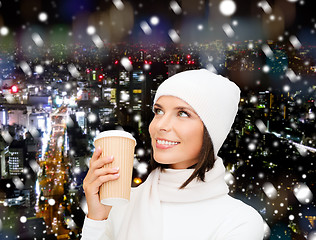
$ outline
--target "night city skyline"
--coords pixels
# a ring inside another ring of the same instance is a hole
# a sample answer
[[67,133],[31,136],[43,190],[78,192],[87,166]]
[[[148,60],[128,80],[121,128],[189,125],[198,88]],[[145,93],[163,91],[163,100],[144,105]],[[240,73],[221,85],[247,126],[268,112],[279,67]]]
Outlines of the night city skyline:
[[85,0],[50,1],[0,0],[0,222],[0,239],[80,239],[81,229],[87,209],[82,182],[88,170],[89,160],[94,150],[93,139],[99,132],[112,129],[123,129],[133,134],[137,141],[132,182],[134,188],[147,179],[152,147],[147,127],[152,119],[152,101],[159,84],[169,77],[184,70],[204,68],[227,77],[238,85],[242,91],[237,117],[229,135],[218,154],[223,158],[226,169],[225,179],[230,189],[230,194],[255,208],[265,220],[265,239],[275,239],[316,240],[315,176],[316,138],[315,120],[316,106],[316,20],[313,12],[312,1],[304,0],[245,1],[237,0],[166,1],[162,3],[157,1]]

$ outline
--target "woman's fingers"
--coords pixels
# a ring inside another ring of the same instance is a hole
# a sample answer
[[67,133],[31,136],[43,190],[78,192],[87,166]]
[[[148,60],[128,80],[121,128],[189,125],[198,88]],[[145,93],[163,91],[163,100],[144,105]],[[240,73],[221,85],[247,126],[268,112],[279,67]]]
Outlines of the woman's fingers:
[[92,156],[90,160],[90,165],[97,160],[99,160],[97,159],[101,156],[102,152],[102,149],[99,147],[97,147]]
[[95,160],[92,162],[90,162],[90,169],[96,169],[100,168],[109,163],[113,162],[114,159],[113,156],[108,156],[106,157],[99,157],[99,159]]
[[97,179],[98,178],[102,176],[113,174],[117,174],[119,170],[118,168],[105,168],[101,167],[103,168],[99,168],[95,170],[93,174],[91,174],[87,180],[90,184],[91,183]]
[[120,168],[100,168],[96,170],[95,169],[95,174],[93,174],[97,177],[98,177],[109,174],[113,174],[118,173],[119,169]]
[[109,174],[100,176],[91,184],[98,188],[98,192],[99,191],[99,187],[104,183],[110,181],[115,180],[119,178],[119,173],[115,173],[117,174]]
[[89,192],[91,194],[98,194],[100,186],[104,183],[110,181],[115,180],[119,178],[119,172],[118,174],[119,169],[115,168],[102,168],[104,169],[99,169],[92,174],[89,178],[85,178],[83,183],[83,187],[85,191],[85,192]]
[[115,180],[119,179],[119,169],[114,167],[110,167],[106,164],[112,163],[114,159],[112,156],[105,157],[101,157],[103,151],[99,148],[97,148],[94,153],[90,160],[89,170],[83,182],[83,188],[85,192],[88,207],[89,211],[89,217],[96,220],[101,220],[106,219],[109,213],[110,209],[100,203],[99,194],[100,186],[104,183]]
[[115,167],[104,167],[105,165],[110,163],[114,160],[113,156],[101,157],[102,150],[98,148],[94,153],[90,161],[90,167],[86,177],[85,176],[84,183],[84,187],[85,189],[93,194],[97,194],[99,190],[99,187],[104,183],[108,181],[115,180],[119,177],[119,169]]

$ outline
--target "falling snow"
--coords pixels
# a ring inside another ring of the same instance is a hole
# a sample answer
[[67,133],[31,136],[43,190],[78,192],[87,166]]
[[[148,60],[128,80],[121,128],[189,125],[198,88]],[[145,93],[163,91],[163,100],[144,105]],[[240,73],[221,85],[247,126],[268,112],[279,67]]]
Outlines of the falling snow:
[[123,58],[122,58],[120,62],[121,62],[122,66],[128,71],[132,71],[133,67],[132,64],[131,64],[129,59],[125,57]]
[[300,79],[295,73],[292,69],[288,68],[286,71],[286,75],[290,80],[291,82],[295,83],[295,82],[300,80]]
[[44,72],[44,67],[41,65],[37,65],[37,67],[36,65],[34,69],[36,73],[41,74]]
[[23,183],[19,177],[13,177],[13,179],[12,179],[14,184],[16,188],[21,190],[22,189],[24,188],[24,184]]
[[42,12],[38,15],[38,19],[42,22],[44,22],[48,20],[48,14],[44,12]]
[[86,32],[87,30],[87,34],[90,35],[94,35],[96,32],[96,28],[93,26],[88,26]]
[[236,10],[236,3],[232,0],[224,0],[220,2],[219,7],[220,12],[225,16],[230,16],[234,14]]
[[[139,185],[145,180],[150,168],[151,148],[147,128],[151,118],[151,101],[159,84],[171,74],[186,69],[204,68],[228,77],[241,88],[241,101],[235,123],[220,153],[226,165],[225,180],[232,196],[239,198],[255,208],[264,219],[265,239],[299,239],[316,240],[316,209],[314,196],[315,190],[315,164],[316,142],[315,127],[316,111],[315,20],[310,1],[303,0],[239,2],[233,0],[207,1],[190,2],[173,0],[151,4],[145,1],[133,2],[118,0],[105,0],[98,3],[83,1],[73,3],[53,1],[31,1],[24,5],[21,1],[0,1],[0,84],[1,88],[0,131],[0,239],[26,239],[23,234],[31,231],[29,239],[66,236],[73,239],[79,239],[84,216],[88,210],[82,187],[82,181],[88,169],[91,156],[94,150],[92,142],[97,134],[107,128],[125,128],[133,132],[138,141],[134,158],[133,184]],[[25,144],[25,161],[17,162],[14,147],[17,142]]]
[[168,33],[169,35],[169,36],[174,43],[179,43],[180,41],[180,37],[177,32],[173,29],[171,29],[171,31],[170,29]]
[[49,199],[48,202],[49,205],[51,206],[55,205],[56,201],[53,199]]
[[0,34],[3,36],[7,36],[9,34],[9,30],[6,26],[2,26],[0,29]]
[[170,6],[174,13],[178,15],[182,13],[182,10],[180,6],[177,2],[177,1],[172,0],[171,2],[170,0]]
[[262,188],[267,197],[271,199],[275,199],[277,196],[277,191],[275,187],[274,187],[272,183],[268,182],[264,183]]
[[261,7],[266,14],[270,14],[272,12],[272,8],[271,7],[267,1],[262,1],[258,2],[258,7]]
[[26,75],[30,77],[32,74],[31,68],[30,67],[26,61],[21,61],[20,64],[20,66],[23,71]]
[[228,37],[231,38],[233,37],[235,33],[234,32],[234,31],[230,25],[229,24],[225,24],[222,26],[223,30]]
[[158,25],[160,21],[159,18],[160,17],[155,16],[152,16],[150,19],[150,23],[154,26]]
[[140,175],[140,176],[146,174],[148,171],[148,164],[143,162],[144,163],[139,163],[137,167],[137,170]]
[[268,58],[272,58],[273,56],[274,55],[272,50],[271,49],[268,45],[264,44],[262,47],[262,50],[264,53]]
[[80,75],[80,73],[74,64],[73,65],[72,63],[68,65],[68,70],[71,74],[73,77],[78,78]]
[[294,187],[294,194],[299,202],[303,204],[307,204],[311,202],[313,198],[313,195],[308,186],[302,183],[298,184]]
[[141,29],[143,30],[146,35],[150,35],[152,32],[152,30],[148,23],[146,21],[142,21],[140,24]]
[[92,40],[96,47],[97,46],[98,48],[102,48],[104,45],[104,44],[100,36],[98,35],[93,35],[92,38]]
[[113,3],[118,10],[123,10],[124,8],[124,3],[120,0],[113,0]]
[[294,48],[298,49],[302,46],[300,42],[297,38],[296,36],[290,36],[289,41],[290,39],[291,44],[295,47]]
[[42,47],[44,44],[44,42],[40,35],[37,33],[33,33],[32,36],[32,38],[35,43],[38,47]]
[[21,224],[22,223],[26,223],[27,219],[25,216],[21,216],[20,219]]

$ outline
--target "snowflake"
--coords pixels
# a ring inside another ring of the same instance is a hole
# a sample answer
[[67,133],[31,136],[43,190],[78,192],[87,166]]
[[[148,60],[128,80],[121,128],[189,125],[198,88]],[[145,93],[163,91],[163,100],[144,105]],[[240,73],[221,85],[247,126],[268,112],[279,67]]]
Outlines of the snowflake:
[[154,26],[158,25],[160,20],[159,19],[157,16],[152,16],[150,19],[150,23]]
[[178,15],[181,14],[182,10],[178,3],[177,2],[173,0],[173,1],[170,2],[170,7],[173,11],[174,13]]
[[146,35],[150,35],[152,32],[152,30],[148,23],[146,21],[142,21],[140,24],[140,26],[143,31]]
[[48,17],[47,13],[43,12],[42,12],[38,15],[38,19],[42,22],[43,22],[47,21]]
[[33,40],[38,47],[42,47],[44,44],[44,42],[40,35],[37,33],[33,33],[31,37],[32,37]]
[[51,198],[51,199],[48,200],[48,204],[52,206],[55,205],[56,201],[55,200]]
[[223,24],[222,28],[226,35],[230,38],[234,36],[235,34],[234,30],[232,28],[229,24]]
[[20,219],[21,224],[22,223],[26,223],[27,222],[27,218],[25,216],[21,216]]
[[96,32],[96,28],[93,26],[88,26],[86,32],[87,30],[87,34],[90,35],[94,35]]
[[133,69],[133,67],[129,59],[125,57],[123,58],[122,58],[120,62],[124,68],[128,71],[132,71]]
[[44,71],[44,69],[42,65],[39,65],[35,66],[35,72],[39,74],[42,74]]
[[180,41],[180,37],[177,32],[173,29],[169,30],[168,34],[171,39],[174,43],[179,43]]
[[223,0],[219,5],[219,9],[221,13],[225,16],[230,16],[234,14],[236,10],[236,3],[234,1],[230,0]]
[[0,35],[4,36],[8,35],[9,31],[9,30],[6,26],[2,26],[0,29]]

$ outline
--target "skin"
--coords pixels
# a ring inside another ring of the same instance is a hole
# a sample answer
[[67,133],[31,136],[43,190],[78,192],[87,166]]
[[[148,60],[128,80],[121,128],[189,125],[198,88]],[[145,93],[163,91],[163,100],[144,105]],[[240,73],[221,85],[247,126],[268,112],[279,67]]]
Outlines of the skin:
[[88,209],[88,213],[87,217],[94,220],[102,220],[107,219],[112,206],[108,206],[101,204],[99,197],[99,189],[102,184],[106,182],[115,180],[119,178],[119,168],[104,168],[103,165],[113,162],[114,158],[110,156],[108,157],[101,157],[102,150],[99,147],[94,153],[90,161],[90,167],[88,172],[83,182],[83,187],[85,192]]
[[[170,168],[177,169],[185,169],[197,163],[203,140],[203,124],[199,117],[189,104],[179,98],[171,96],[162,96],[155,102],[154,109],[155,115],[149,127],[149,132],[151,137],[155,161],[162,164],[168,164]],[[172,145],[158,144],[157,140],[167,140],[178,144]]]
[[[149,132],[151,137],[154,156],[155,161],[164,164],[168,164],[170,168],[177,169],[185,169],[193,165],[198,162],[198,157],[201,150],[203,139],[203,124],[199,117],[189,104],[176,97],[170,96],[162,96],[157,101],[154,106],[155,115],[149,127]],[[90,168],[83,182],[83,187],[85,192],[88,209],[88,218],[95,220],[103,220],[108,218],[111,207],[101,204],[99,197],[99,189],[102,184],[109,181],[116,181],[119,177],[119,168],[104,168],[104,165],[114,161],[114,157],[101,157],[102,150],[98,148],[94,153],[90,161]],[[169,145],[164,142],[157,142],[157,140],[167,140],[176,144]]]

